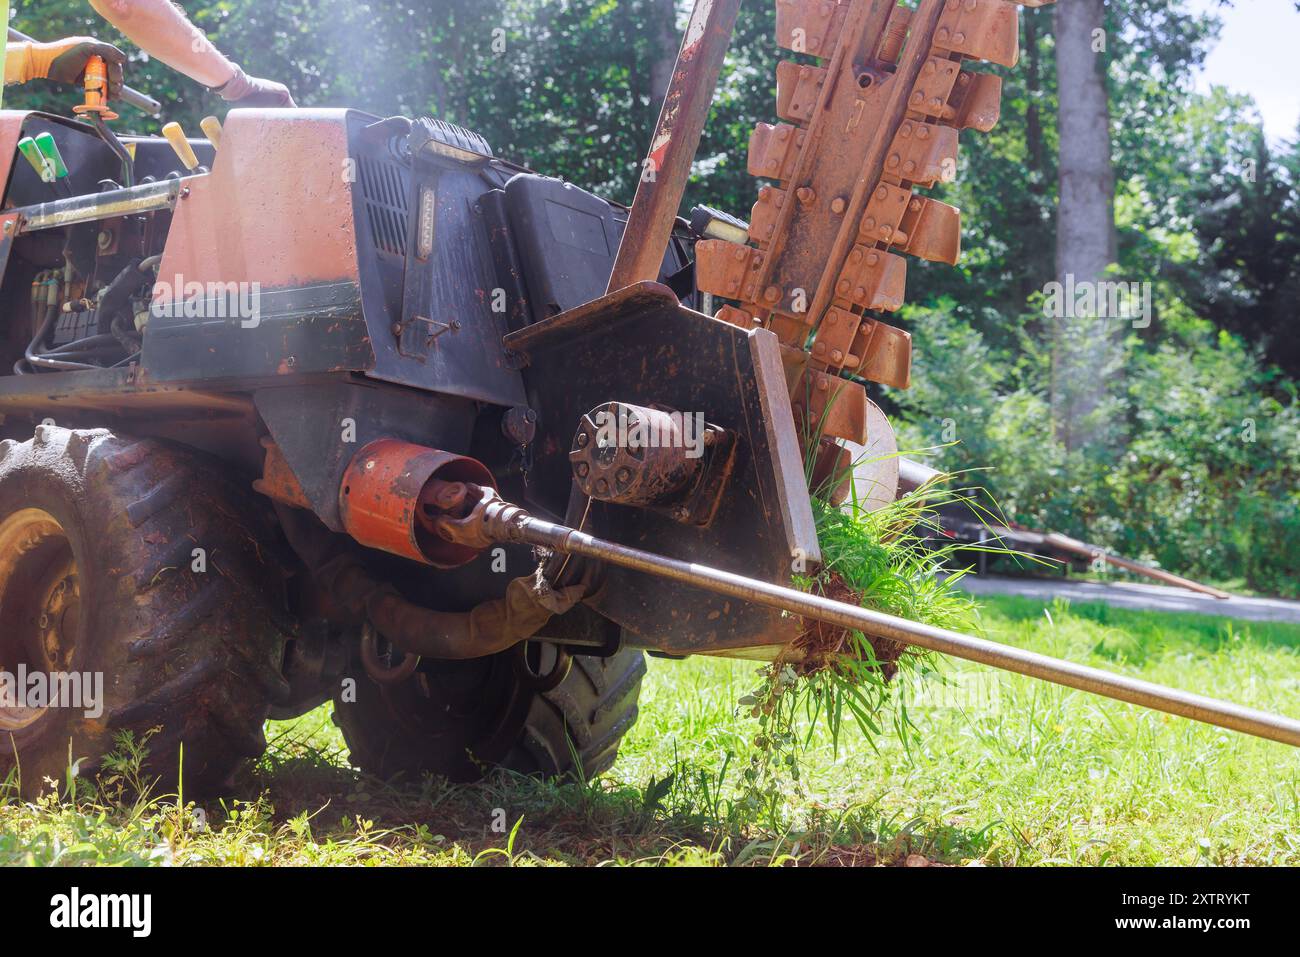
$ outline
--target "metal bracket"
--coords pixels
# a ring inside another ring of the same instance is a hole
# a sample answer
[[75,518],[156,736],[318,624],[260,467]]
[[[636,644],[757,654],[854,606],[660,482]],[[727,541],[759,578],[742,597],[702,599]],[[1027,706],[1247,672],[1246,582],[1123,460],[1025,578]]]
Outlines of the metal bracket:
[[462,325],[459,319],[444,321],[422,316],[412,316],[409,320],[395,324],[394,331],[398,339],[399,349],[404,356],[423,359],[428,355],[430,348],[438,338],[449,332],[454,333],[461,329]]

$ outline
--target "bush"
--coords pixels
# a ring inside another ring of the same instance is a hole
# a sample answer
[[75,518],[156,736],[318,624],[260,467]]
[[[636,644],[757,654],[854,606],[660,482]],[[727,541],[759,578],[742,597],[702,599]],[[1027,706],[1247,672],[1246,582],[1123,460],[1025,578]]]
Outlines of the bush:
[[1267,367],[1237,337],[1185,322],[1156,345],[1130,339],[1120,373],[1111,381],[1104,441],[1068,452],[1055,435],[1044,364],[1025,352],[1017,363],[992,348],[947,304],[934,309],[914,309],[907,315],[915,346],[914,390],[889,394],[902,410],[901,441],[907,449],[937,447],[937,466],[949,470],[972,470],[971,481],[985,487],[1012,519],[1031,526],[1061,531],[1192,577],[1239,583],[1266,593],[1300,594],[1300,406],[1294,384]]

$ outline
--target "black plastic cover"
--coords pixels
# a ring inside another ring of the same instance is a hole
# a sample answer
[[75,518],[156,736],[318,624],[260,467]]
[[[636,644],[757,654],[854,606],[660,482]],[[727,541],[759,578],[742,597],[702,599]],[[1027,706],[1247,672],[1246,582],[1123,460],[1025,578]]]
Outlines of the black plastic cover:
[[[570,183],[525,172],[512,178],[505,187],[505,208],[524,271],[534,323],[604,296],[626,222],[627,212]],[[666,252],[660,276],[665,280],[678,274],[689,265],[687,255],[677,242],[672,242]],[[676,283],[673,288],[690,304],[691,290],[680,289]]]

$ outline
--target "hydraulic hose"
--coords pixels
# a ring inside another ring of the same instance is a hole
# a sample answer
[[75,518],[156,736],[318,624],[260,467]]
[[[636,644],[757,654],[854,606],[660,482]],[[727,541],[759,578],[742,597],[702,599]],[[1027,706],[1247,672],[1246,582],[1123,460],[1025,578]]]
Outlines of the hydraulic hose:
[[554,615],[566,612],[580,601],[585,588],[581,585],[553,590],[540,578],[521,577],[510,581],[503,598],[486,601],[467,612],[443,612],[407,600],[392,585],[377,578],[362,565],[350,540],[334,534],[306,512],[275,502],[275,509],[290,545],[308,567],[325,593],[339,605],[331,611],[359,626],[369,621],[390,644],[409,654],[438,659],[466,659],[483,657],[502,652],[535,635]]

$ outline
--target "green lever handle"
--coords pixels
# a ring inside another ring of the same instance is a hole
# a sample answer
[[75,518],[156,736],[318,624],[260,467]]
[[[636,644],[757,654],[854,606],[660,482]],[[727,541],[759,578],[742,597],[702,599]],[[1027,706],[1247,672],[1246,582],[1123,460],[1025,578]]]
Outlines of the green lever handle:
[[54,138],[50,132],[46,131],[35,136],[35,144],[45,158],[53,165],[56,177],[61,179],[68,176],[68,171]]
[[53,163],[48,160],[38,147],[34,139],[30,137],[23,137],[17,144],[20,151],[33,167],[44,182],[53,183],[57,176],[56,170]]

